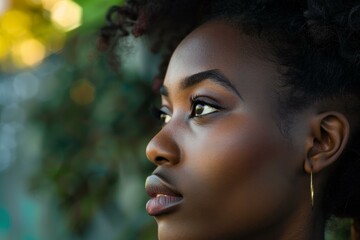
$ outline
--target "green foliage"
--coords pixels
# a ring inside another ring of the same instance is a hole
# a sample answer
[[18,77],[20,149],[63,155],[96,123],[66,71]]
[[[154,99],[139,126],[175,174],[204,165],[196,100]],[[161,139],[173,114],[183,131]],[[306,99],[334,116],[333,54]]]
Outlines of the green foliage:
[[[34,125],[38,125],[43,131],[42,157],[40,167],[31,182],[31,188],[34,193],[39,192],[53,196],[55,206],[59,211],[74,235],[83,238],[91,231],[92,222],[99,212],[104,212],[111,205],[117,205],[119,214],[114,221],[120,221],[118,236],[122,239],[140,239],[154,239],[155,229],[153,220],[147,216],[144,209],[146,196],[142,186],[145,178],[151,171],[150,164],[146,161],[144,156],[146,142],[154,131],[156,126],[148,110],[156,98],[152,90],[151,75],[143,75],[125,68],[120,71],[116,71],[109,66],[106,54],[101,54],[96,51],[95,46],[98,30],[105,16],[106,8],[97,1],[76,1],[83,6],[84,14],[84,25],[70,36],[62,53],[47,60],[59,66],[53,78],[48,80],[54,93],[50,99],[39,103],[31,109],[31,120]],[[126,189],[131,183],[127,178],[129,173],[133,174],[136,181],[141,183],[141,192],[133,189]],[[128,202],[134,201],[134,210],[129,211]],[[112,213],[108,211],[107,215],[110,220]],[[123,192],[131,193],[122,196]],[[142,57],[147,58],[146,54]]]
[[123,2],[123,0],[109,0],[97,1],[79,0],[74,1],[76,2],[83,7],[83,14],[82,23],[83,21],[80,31],[85,33],[92,32],[96,31],[104,22],[106,13],[108,9],[108,8],[103,6],[121,5]]
[[350,239],[351,219],[341,219],[333,217],[333,218],[330,219],[327,225],[326,238],[326,240],[346,240]]

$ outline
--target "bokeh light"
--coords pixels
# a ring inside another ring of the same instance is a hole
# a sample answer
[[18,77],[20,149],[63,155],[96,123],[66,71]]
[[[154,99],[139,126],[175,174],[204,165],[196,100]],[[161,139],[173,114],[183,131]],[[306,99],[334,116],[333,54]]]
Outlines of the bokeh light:
[[70,95],[72,100],[79,105],[87,105],[94,101],[95,95],[95,87],[92,83],[87,80],[83,79],[85,80],[81,80],[74,85],[70,90]]
[[68,32],[77,28],[82,25],[82,14],[83,10],[81,6],[72,0],[0,0],[0,71],[7,72],[12,72],[37,66],[44,61],[45,58],[54,53],[58,53],[63,49]]
[[[154,223],[144,210],[143,171],[143,148],[145,135],[152,127],[150,118],[144,109],[152,95],[144,89],[151,89],[144,81],[137,81],[138,76],[131,77],[129,69],[122,77],[109,66],[107,55],[96,52],[96,40],[101,26],[106,22],[105,16],[109,6],[121,4],[122,0],[89,1],[85,0],[0,0],[0,239],[46,240],[51,239],[154,239]],[[124,180],[120,180],[120,169],[126,173]],[[132,79],[124,83],[121,78]],[[142,74],[140,79],[147,79]]]
[[1,18],[1,28],[2,32],[10,37],[17,38],[27,34],[30,29],[31,25],[31,21],[30,16],[23,12],[18,10],[10,10],[6,12],[5,12],[3,16]]
[[31,39],[27,39],[20,43],[16,49],[15,53],[17,56],[15,57],[19,57],[19,64],[21,67],[22,63],[25,66],[33,66],[38,64],[42,62],[42,61],[45,57],[46,51],[44,44],[42,44],[39,40],[32,38]]
[[44,8],[48,10],[49,12],[53,7],[59,0],[41,0],[41,2]]
[[4,36],[0,35],[0,60],[5,58],[7,55],[8,54],[10,45],[8,41]]
[[65,31],[69,31],[74,29],[80,26],[81,25],[82,9],[78,4],[72,1],[68,0],[62,0],[58,2],[51,8],[51,17],[52,21]]

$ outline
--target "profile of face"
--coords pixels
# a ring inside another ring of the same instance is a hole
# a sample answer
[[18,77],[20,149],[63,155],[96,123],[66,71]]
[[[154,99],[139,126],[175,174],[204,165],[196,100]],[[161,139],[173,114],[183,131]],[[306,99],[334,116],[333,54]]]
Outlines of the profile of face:
[[260,42],[242,33],[227,23],[219,21],[213,21],[204,24],[192,32],[182,41],[173,54],[166,75],[161,92],[162,96],[161,118],[164,122],[163,127],[149,143],[146,150],[147,157],[157,166],[152,176],[147,179],[146,189],[151,198],[147,205],[147,210],[150,215],[154,216],[158,224],[158,235],[161,240],[186,239],[272,239],[270,234],[279,235],[286,223],[297,221],[303,209],[310,204],[309,175],[304,172],[304,152],[309,126],[310,109],[299,115],[297,120],[292,127],[292,133],[286,137],[282,134],[279,125],[280,120],[276,90],[279,77],[276,63],[269,60],[261,50]]

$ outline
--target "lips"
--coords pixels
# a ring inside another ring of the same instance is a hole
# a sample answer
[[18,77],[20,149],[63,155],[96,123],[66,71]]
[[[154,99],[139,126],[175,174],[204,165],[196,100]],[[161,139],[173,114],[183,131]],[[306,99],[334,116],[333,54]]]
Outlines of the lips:
[[175,211],[181,203],[183,198],[181,194],[173,187],[156,175],[150,175],[146,180],[145,184],[145,188],[147,193],[151,199],[147,202],[146,206],[146,210],[150,216],[156,216]]

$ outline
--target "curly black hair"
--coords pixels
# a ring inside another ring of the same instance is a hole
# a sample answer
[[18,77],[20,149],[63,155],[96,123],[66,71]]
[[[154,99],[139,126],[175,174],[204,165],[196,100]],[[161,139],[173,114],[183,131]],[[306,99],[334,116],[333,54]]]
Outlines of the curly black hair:
[[327,184],[326,193],[323,200],[327,216],[333,215],[343,217],[360,217],[360,211],[360,56],[360,0],[310,0],[306,1],[292,0],[223,0],[128,0],[121,6],[112,7],[109,11],[107,17],[108,25],[102,28],[98,48],[111,53],[119,38],[132,34],[136,37],[146,34],[152,42],[152,51],[165,53],[157,79],[163,78],[171,54],[183,38],[196,27],[209,20],[216,19],[225,20],[237,27],[247,35],[260,39],[264,43],[264,48],[271,52],[279,66],[281,76],[278,89],[281,115],[290,115],[316,102],[329,101],[340,103],[341,109],[348,117],[352,128],[352,132],[349,143]]

